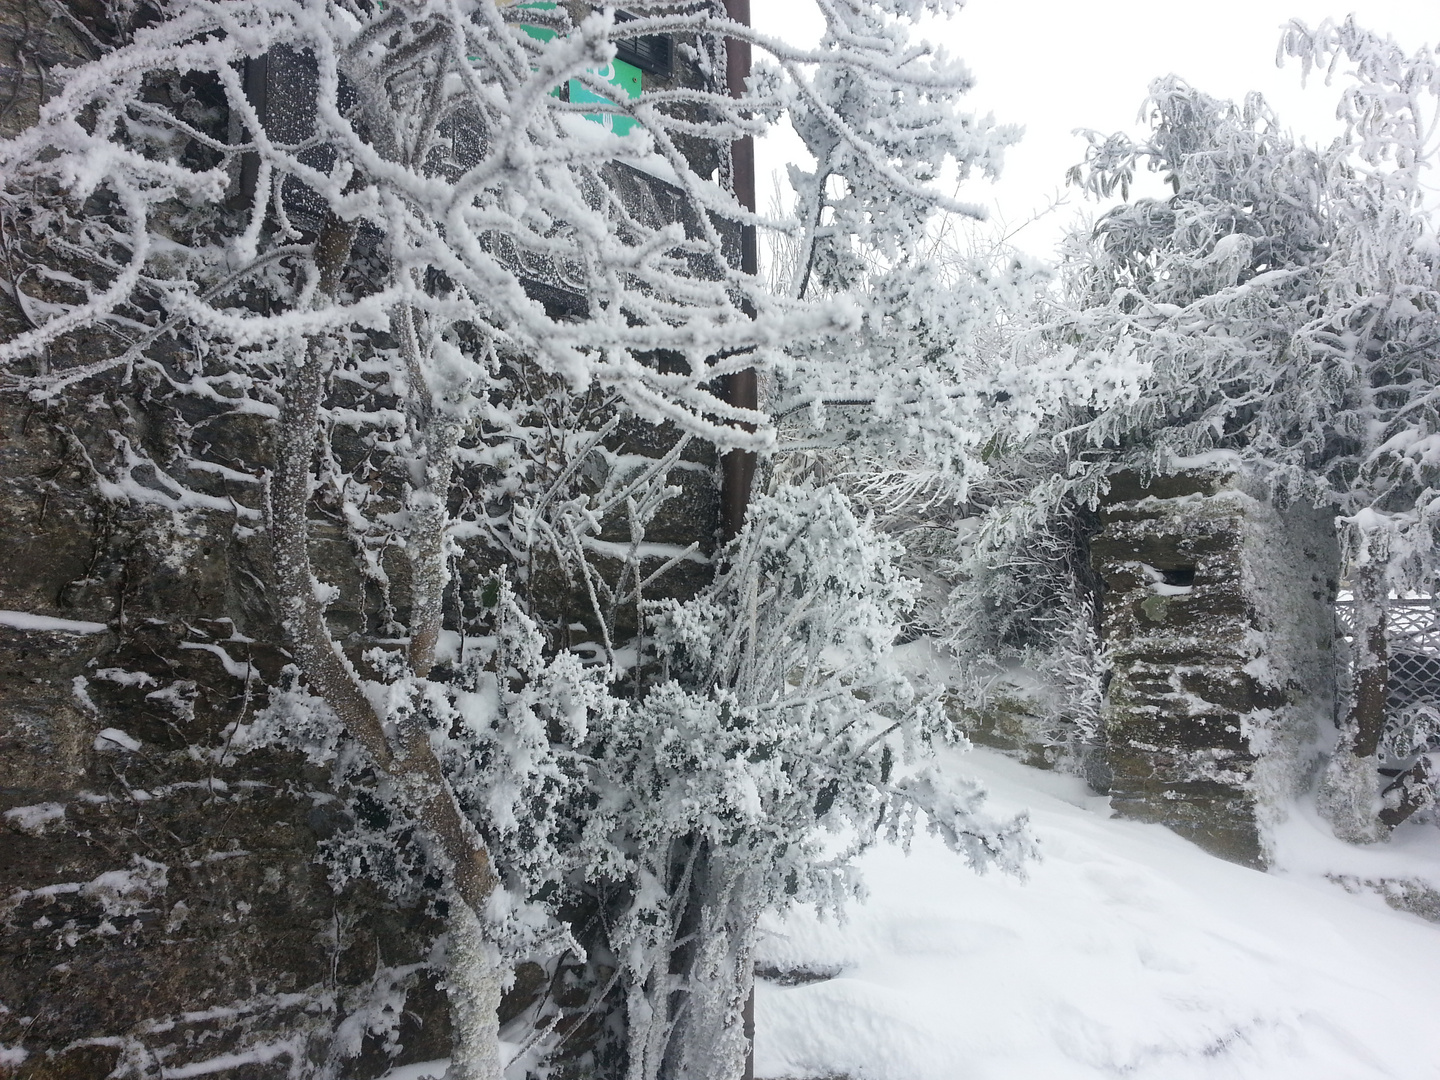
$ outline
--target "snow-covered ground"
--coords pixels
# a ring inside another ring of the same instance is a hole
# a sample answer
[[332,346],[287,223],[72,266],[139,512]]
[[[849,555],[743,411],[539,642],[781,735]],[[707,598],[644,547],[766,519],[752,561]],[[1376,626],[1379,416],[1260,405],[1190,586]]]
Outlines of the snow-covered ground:
[[871,896],[839,926],[804,911],[768,925],[762,960],[775,968],[839,971],[835,978],[799,985],[760,984],[757,996],[757,1075],[763,1077],[848,1077],[857,1080],[1083,1080],[1114,1077],[1163,1080],[1437,1080],[1440,1063],[1440,926],[1390,909],[1375,894],[1351,895],[1324,877],[1326,871],[1360,878],[1417,877],[1440,883],[1440,829],[1415,826],[1378,849],[1353,849],[1333,840],[1314,816],[1299,806],[1279,839],[1280,871],[1264,874],[1216,860],[1163,828],[1119,820],[1077,780],[1031,770],[979,748],[955,764],[988,784],[996,811],[1028,808],[1043,854],[1024,881],[994,873],[976,876],[932,837],[917,838],[909,855],[887,845],[868,852],[862,861]]
[[[1352,895],[1324,877],[1328,873],[1360,879],[1417,878],[1440,885],[1440,830],[1428,825],[1405,828],[1389,844],[1361,850],[1337,842],[1306,806],[1298,806],[1279,837],[1280,870],[1264,874],[1217,860],[1163,828],[1119,820],[1076,779],[1027,768],[979,747],[952,763],[987,784],[996,813],[1028,809],[1043,852],[1025,879],[972,872],[936,839],[918,835],[909,854],[882,844],[861,860],[871,896],[851,909],[843,926],[804,911],[768,923],[760,960],[765,967],[834,974],[825,980],[789,986],[762,980],[757,989],[757,1077],[840,1080],[1437,1080],[1440,1076],[1440,926],[1391,909],[1372,891]],[[396,1070],[390,1080],[443,1076],[445,1062]]]

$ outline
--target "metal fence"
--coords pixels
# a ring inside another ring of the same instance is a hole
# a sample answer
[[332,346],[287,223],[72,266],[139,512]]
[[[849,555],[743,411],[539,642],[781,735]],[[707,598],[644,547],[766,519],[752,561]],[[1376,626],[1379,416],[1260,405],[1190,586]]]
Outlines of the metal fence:
[[[1389,664],[1385,748],[1392,756],[1402,756],[1435,741],[1440,733],[1440,597],[1391,598],[1388,606],[1387,629]],[[1336,603],[1337,633],[1348,642],[1354,634],[1354,601],[1341,600]]]

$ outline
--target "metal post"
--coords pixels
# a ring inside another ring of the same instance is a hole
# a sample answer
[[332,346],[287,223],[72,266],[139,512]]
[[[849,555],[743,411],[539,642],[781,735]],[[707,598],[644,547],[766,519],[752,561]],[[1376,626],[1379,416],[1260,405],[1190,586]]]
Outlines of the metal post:
[[[733,539],[743,526],[756,468],[754,452],[732,450],[722,459],[722,535],[725,540]],[[755,151],[753,138],[747,136],[732,143],[731,148],[734,193],[740,204],[753,213],[756,209]],[[742,97],[751,69],[751,46],[749,42],[726,38],[726,67],[728,90],[732,97]],[[729,404],[754,410],[758,407],[758,383],[756,371],[751,368],[727,376],[726,396]],[[758,247],[755,226],[747,223],[741,230],[741,271],[749,275],[758,275]],[[744,1033],[748,1044],[743,1080],[754,1080],[754,990],[753,980],[743,1014]],[[729,19],[745,26],[750,26],[750,0],[724,0]]]
[[[756,466],[755,454],[737,450],[728,452],[722,459],[721,524],[723,539],[728,540],[736,536],[743,524]],[[731,144],[734,193],[741,205],[752,212],[756,211],[755,152],[753,138],[747,136]],[[732,97],[742,97],[751,68],[751,45],[747,42],[726,38],[726,69],[728,90]],[[729,404],[750,409],[758,408],[758,383],[755,369],[747,369],[727,376],[725,394]],[[750,275],[758,275],[758,250],[755,226],[747,224],[741,230],[741,271]],[[731,21],[750,26],[750,0],[725,0],[726,12]]]

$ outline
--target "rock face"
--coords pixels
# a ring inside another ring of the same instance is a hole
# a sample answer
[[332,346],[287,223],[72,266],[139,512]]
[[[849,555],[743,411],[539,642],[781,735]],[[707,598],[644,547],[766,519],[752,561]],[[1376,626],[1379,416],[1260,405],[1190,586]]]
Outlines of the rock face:
[[1281,511],[1249,491],[1242,475],[1219,468],[1156,478],[1146,485],[1130,474],[1116,477],[1091,549],[1093,565],[1103,581],[1103,639],[1113,667],[1103,712],[1114,808],[1128,817],[1165,824],[1222,857],[1261,868],[1267,863],[1265,833],[1283,799],[1305,780],[1316,725],[1333,721],[1335,676],[1333,647],[1338,551],[1329,514],[1296,505]]

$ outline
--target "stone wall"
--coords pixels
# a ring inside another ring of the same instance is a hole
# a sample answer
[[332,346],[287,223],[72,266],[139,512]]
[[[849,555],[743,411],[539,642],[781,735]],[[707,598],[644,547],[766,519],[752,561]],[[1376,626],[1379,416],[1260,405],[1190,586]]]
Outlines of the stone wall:
[[[0,844],[0,1075],[21,1080],[86,1080],[183,1074],[249,1080],[302,1076],[368,1080],[395,1064],[446,1056],[449,1045],[448,1009],[428,961],[441,926],[421,905],[402,906],[363,884],[334,890],[319,857],[322,844],[348,821],[329,771],[277,750],[227,755],[226,731],[261,707],[285,660],[266,588],[268,549],[260,522],[224,512],[176,516],[158,500],[102,498],[94,482],[115,450],[115,430],[162,458],[177,404],[116,380],[41,407],[17,394],[0,395]],[[84,62],[115,32],[98,4],[6,0],[0,14],[0,136],[25,128],[54,83],[50,68]],[[675,471],[680,494],[653,523],[647,542],[680,547],[701,540],[700,558],[683,564],[669,591],[690,590],[706,578],[718,524],[714,454],[695,443]],[[357,656],[377,629],[377,599],[358,574],[345,538],[316,527],[316,572],[342,592],[330,616]],[[212,451],[263,465],[270,432],[242,419],[213,424]],[[673,432],[626,425],[608,444],[615,455],[659,456],[673,444]],[[562,625],[591,618],[573,583],[547,597]],[[24,314],[0,294],[0,341],[24,330]],[[403,566],[395,566],[395,594],[405,596]]]
[[[0,400],[0,533],[6,540],[0,575],[0,998],[0,1038],[21,1078],[151,1076],[166,1068],[232,1059],[228,1077],[279,1077],[343,1062],[346,1076],[375,1076],[387,1062],[386,1038],[403,1043],[400,1058],[440,1056],[448,1042],[444,1005],[424,964],[436,929],[419,909],[403,910],[363,887],[335,893],[316,857],[318,845],[344,821],[327,770],[309,767],[297,756],[266,752],[235,758],[224,755],[225,729],[263,703],[263,685],[279,675],[278,635],[259,585],[264,546],[222,514],[177,528],[167,512],[98,498],[83,450],[96,450],[102,433],[62,408],[40,410],[11,396]],[[375,1011],[374,1034],[336,1040],[347,1020],[369,1007]],[[116,399],[117,413],[137,403]]]
[[[0,399],[0,813],[0,1073],[26,1080],[144,1076],[188,1066],[219,1076],[257,1078],[340,1071],[359,1078],[378,1075],[390,1061],[439,1057],[449,1042],[444,1000],[424,964],[436,929],[420,910],[402,910],[365,888],[333,891],[315,853],[341,820],[327,774],[288,754],[262,753],[224,761],[222,731],[261,702],[259,688],[280,666],[275,627],[258,581],[265,550],[228,515],[215,514],[178,529],[168,512],[98,496],[93,465],[114,447],[107,432],[116,427],[140,439],[164,437],[140,398],[112,388],[107,395],[40,406],[12,393]],[[0,135],[33,124],[57,66],[87,61],[115,31],[100,5],[13,0],[0,6]],[[24,329],[23,314],[0,299],[0,338]],[[256,431],[237,435],[256,453]]]
[[1103,713],[1113,808],[1125,816],[1163,823],[1224,858],[1256,867],[1267,864],[1266,832],[1310,768],[1316,724],[1331,722],[1334,706],[1333,613],[1338,553],[1329,514],[1297,505],[1282,512],[1250,490],[1243,477],[1224,467],[1155,478],[1146,485],[1129,473],[1115,478],[1092,548],[1092,563],[1103,582],[1102,635],[1112,668]]

